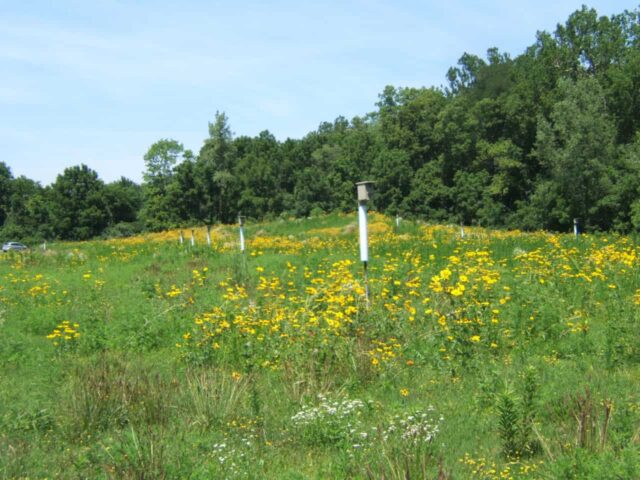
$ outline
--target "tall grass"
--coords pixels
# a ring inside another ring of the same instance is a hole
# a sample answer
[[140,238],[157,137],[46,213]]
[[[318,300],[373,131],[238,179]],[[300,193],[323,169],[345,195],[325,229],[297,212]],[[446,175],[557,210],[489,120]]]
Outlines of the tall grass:
[[238,253],[235,226],[213,229],[213,246],[178,244],[175,231],[128,239],[50,245],[48,251],[0,257],[0,478],[519,478],[640,478],[640,399],[636,383],[640,375],[640,250],[631,238],[602,235],[566,236],[544,233],[495,232],[468,227],[462,240],[458,228],[403,221],[397,229],[392,219],[371,214],[370,305],[364,301],[354,214],[247,225],[247,253]]

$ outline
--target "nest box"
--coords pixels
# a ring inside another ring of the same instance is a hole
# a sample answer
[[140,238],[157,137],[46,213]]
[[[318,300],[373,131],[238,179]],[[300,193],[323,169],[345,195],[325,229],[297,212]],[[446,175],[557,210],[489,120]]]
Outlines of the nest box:
[[371,200],[373,192],[373,186],[375,182],[371,181],[364,181],[356,183],[357,189],[357,197],[359,203],[365,203]]

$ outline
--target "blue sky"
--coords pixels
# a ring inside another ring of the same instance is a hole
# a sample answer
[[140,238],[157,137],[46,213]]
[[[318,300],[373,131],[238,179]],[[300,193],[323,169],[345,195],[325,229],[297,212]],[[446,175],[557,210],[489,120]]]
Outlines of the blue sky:
[[[255,135],[268,128],[278,139],[298,138],[340,115],[350,118],[370,112],[384,86],[439,86],[445,83],[445,73],[465,51],[482,56],[494,45],[515,57],[534,42],[536,30],[551,31],[582,3],[565,0],[512,1],[504,0],[434,2],[430,1],[327,1],[307,2],[283,0],[265,2],[77,0],[0,0],[0,160],[8,164],[15,176],[23,175],[48,185],[67,167],[85,162],[107,182],[124,176],[140,182],[144,165],[142,157],[151,144],[161,138],[174,138],[197,153],[207,133],[207,125],[217,110],[226,112],[234,135]],[[603,16],[635,8],[637,4],[615,0],[598,0],[587,3]]]

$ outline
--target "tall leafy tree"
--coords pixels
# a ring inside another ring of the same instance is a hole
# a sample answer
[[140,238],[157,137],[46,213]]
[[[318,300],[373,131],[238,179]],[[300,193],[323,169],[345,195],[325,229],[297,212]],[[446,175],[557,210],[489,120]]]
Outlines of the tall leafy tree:
[[450,186],[444,184],[442,172],[442,157],[439,158],[424,165],[416,171],[411,180],[411,190],[405,200],[405,212],[434,222],[450,221],[453,217],[454,207],[452,189]]
[[162,139],[152,144],[144,156],[144,160],[146,169],[143,175],[145,183],[159,190],[164,190],[170,181],[173,172],[173,168],[180,159],[184,151],[183,145],[175,140],[171,139]]
[[413,172],[411,168],[409,156],[405,151],[398,149],[389,150],[383,149],[374,162],[373,172],[375,180],[378,182],[376,188],[375,205],[380,209],[395,214],[404,213],[404,203],[410,191],[411,183]]
[[13,176],[9,167],[4,162],[0,162],[0,227],[4,224],[10,208],[9,201],[11,194],[11,185]]
[[621,231],[628,231],[632,229],[636,231],[640,231],[640,132],[636,137],[635,141],[622,147],[618,165],[614,173],[614,186],[608,197],[604,198],[603,202],[611,206],[612,227]]
[[3,229],[5,236],[10,238],[31,239],[35,237],[44,238],[51,237],[48,205],[44,198],[45,190],[36,182],[23,176],[11,180],[7,214]]
[[122,176],[119,180],[109,183],[105,185],[105,198],[109,215],[109,224],[117,224],[123,222],[135,222],[138,218],[139,212],[143,204],[144,198],[142,187],[131,180]]
[[442,92],[434,88],[426,89],[406,88],[396,89],[392,87],[386,87],[378,103],[381,134],[387,148],[402,150],[409,154],[409,162],[413,170],[417,170],[427,162],[434,159],[440,151],[434,128],[438,120],[438,116],[445,106],[447,100]]
[[238,160],[234,170],[234,175],[240,185],[240,193],[238,203],[238,208],[243,214],[253,217],[261,217],[265,212],[280,213],[283,209],[278,192],[281,188],[277,173],[280,163],[280,150],[278,142],[270,132],[262,131],[255,140],[246,138],[242,149],[238,148]]
[[611,192],[616,158],[614,125],[607,111],[602,88],[594,78],[584,78],[575,82],[571,80],[561,80],[558,86],[562,98],[554,107],[550,120],[540,119],[538,131],[536,153],[545,169],[550,183],[545,189],[546,200],[554,202],[549,226],[553,228],[567,228],[574,217],[580,218],[585,225],[606,228],[610,226],[610,214],[602,200]]
[[184,149],[182,144],[172,139],[161,139],[152,145],[144,156],[146,169],[143,175],[144,181],[143,185],[145,201],[141,214],[148,228],[155,229],[165,228],[175,225],[179,220],[175,207],[168,194],[168,189],[172,179],[174,166],[181,160]]
[[184,154],[184,160],[174,168],[172,179],[167,190],[167,195],[168,201],[172,204],[175,216],[179,223],[198,223],[202,221],[200,209],[200,201],[202,193],[199,186],[196,170],[196,163],[191,151],[187,150]]
[[209,123],[209,135],[200,151],[197,163],[197,174],[202,192],[201,209],[203,218],[210,224],[215,220],[231,223],[237,214],[237,204],[238,182],[233,173],[236,160],[233,141],[233,137],[226,114],[216,111],[214,123]]
[[98,177],[97,173],[83,164],[81,165],[67,168],[60,174],[52,185],[48,197],[51,215],[51,221],[55,235],[60,239],[84,240],[99,235],[108,224],[109,218],[105,195],[105,185]]
[[458,61],[458,67],[451,67],[447,73],[447,78],[449,82],[449,89],[450,93],[455,94],[463,92],[474,86],[482,67],[486,66],[486,62],[478,56],[471,54],[465,52]]

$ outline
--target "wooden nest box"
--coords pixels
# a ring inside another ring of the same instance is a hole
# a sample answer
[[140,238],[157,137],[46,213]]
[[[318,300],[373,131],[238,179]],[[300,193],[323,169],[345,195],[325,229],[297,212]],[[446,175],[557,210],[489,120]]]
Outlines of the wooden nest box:
[[371,181],[364,181],[356,183],[357,189],[357,197],[359,203],[365,203],[371,200],[373,192],[373,186],[375,182]]

